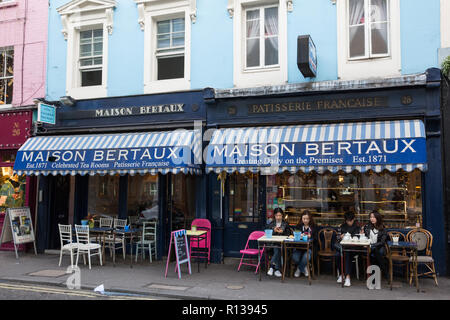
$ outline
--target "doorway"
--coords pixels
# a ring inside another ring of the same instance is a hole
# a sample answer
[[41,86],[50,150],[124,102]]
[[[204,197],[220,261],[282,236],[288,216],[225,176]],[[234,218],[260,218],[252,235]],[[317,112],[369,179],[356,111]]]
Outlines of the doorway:
[[263,193],[261,192],[262,184],[259,175],[248,172],[245,174],[233,173],[227,177],[227,187],[228,193],[225,197],[226,202],[224,215],[224,256],[240,257],[241,255],[239,251],[243,249],[251,232],[261,230],[265,220],[262,215],[263,211],[263,203],[266,202],[262,198]]
[[175,174],[169,173],[167,176],[167,215],[163,219],[167,225],[165,238],[166,240],[166,249],[167,251],[170,243],[170,236],[172,231],[183,229],[190,229],[191,224],[196,216],[196,186],[195,176],[181,173]]
[[49,193],[51,196],[49,204],[49,231],[47,239],[47,249],[60,249],[60,240],[58,224],[69,224],[69,208],[70,186],[70,176],[68,175],[64,176],[58,175],[50,178]]

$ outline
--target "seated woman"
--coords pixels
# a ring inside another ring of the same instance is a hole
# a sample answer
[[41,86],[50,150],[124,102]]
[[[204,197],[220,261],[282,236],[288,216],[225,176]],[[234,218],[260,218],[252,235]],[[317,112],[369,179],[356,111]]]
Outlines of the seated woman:
[[[351,286],[350,277],[351,272],[352,274],[352,265],[353,267],[352,261],[357,253],[353,252],[349,252],[345,254],[345,258],[344,271],[340,270],[340,265],[341,257],[340,253],[341,249],[339,242],[335,245],[336,249],[336,254],[339,276],[337,282],[342,284],[343,278],[343,274],[345,274],[345,281],[344,286]],[[341,234],[338,240],[342,240],[345,234],[349,233],[352,237],[360,233],[360,228],[356,222],[355,224],[355,213],[351,211],[347,211],[344,215],[344,223],[340,226]]]
[[369,223],[362,228],[363,233],[370,239],[371,245],[371,263],[378,265],[383,273],[383,274],[388,280],[387,272],[387,268],[385,258],[385,246],[387,239],[388,235],[384,226],[382,216],[379,212],[375,210],[370,213],[369,219]]
[[[312,215],[307,209],[302,214],[300,223],[294,229],[300,231],[302,237],[306,235],[310,239],[312,238],[313,240],[317,239],[317,229],[314,222]],[[292,259],[297,268],[296,272],[294,274],[295,277],[299,277],[302,271],[307,278],[309,274],[307,267],[308,262],[307,257],[306,250],[299,250],[295,249],[292,255]],[[309,251],[309,260],[311,260],[311,248]]]
[[[273,235],[278,236],[289,236],[293,233],[291,229],[287,222],[283,220],[284,214],[282,208],[276,208],[274,211],[274,216],[275,220],[270,223],[265,229],[273,229]],[[280,278],[282,275],[280,271],[281,265],[281,248],[273,248],[273,255],[271,261],[271,266],[267,274],[270,276],[274,275]]]

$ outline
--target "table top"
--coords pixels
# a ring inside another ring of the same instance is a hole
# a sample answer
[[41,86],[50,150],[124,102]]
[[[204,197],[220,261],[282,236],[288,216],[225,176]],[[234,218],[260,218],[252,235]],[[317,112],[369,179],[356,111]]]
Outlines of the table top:
[[262,242],[277,242],[281,243],[289,237],[285,236],[273,236],[270,238],[265,237],[267,236],[262,236],[262,237],[257,240],[257,241]]
[[356,246],[370,246],[370,240],[364,241],[365,242],[355,241],[346,241],[342,240],[340,243],[341,245]]
[[137,233],[142,231],[142,229],[131,229],[127,230],[123,229],[114,229],[113,231],[116,233],[124,233],[122,234],[129,233]]
[[200,236],[207,233],[207,231],[205,230],[199,230],[195,231],[191,230],[187,230],[186,233],[189,236]]
[[285,243],[294,244],[305,244],[312,243],[313,241],[313,239],[309,238],[309,239],[305,241],[303,240],[295,241],[294,238],[289,238],[284,240]]
[[410,242],[400,241],[396,243],[395,243],[392,241],[388,241],[387,243],[389,247],[393,247],[410,248],[417,248],[417,244],[413,242]]

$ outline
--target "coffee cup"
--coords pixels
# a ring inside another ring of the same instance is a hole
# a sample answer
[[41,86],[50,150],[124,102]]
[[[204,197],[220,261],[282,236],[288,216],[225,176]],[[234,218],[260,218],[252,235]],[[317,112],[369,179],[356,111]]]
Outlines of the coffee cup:
[[399,236],[393,236],[393,238],[392,238],[394,243],[398,243],[399,241]]

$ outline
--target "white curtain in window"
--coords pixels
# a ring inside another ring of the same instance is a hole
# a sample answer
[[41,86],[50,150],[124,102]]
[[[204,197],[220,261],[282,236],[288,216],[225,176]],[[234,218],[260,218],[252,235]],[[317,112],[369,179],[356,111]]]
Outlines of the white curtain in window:
[[[265,18],[265,31],[267,36],[278,35],[278,8],[271,8],[267,10],[266,9]],[[270,41],[272,45],[276,50],[278,45],[278,41],[277,37],[269,37]]]
[[248,66],[252,66],[259,65],[258,60],[259,62],[259,40],[254,38],[259,38],[260,34],[260,25],[259,14],[259,10],[257,11],[247,11],[247,38],[252,38],[247,41],[247,58]]
[[350,26],[364,23],[364,0],[350,0],[349,3],[349,24]]

